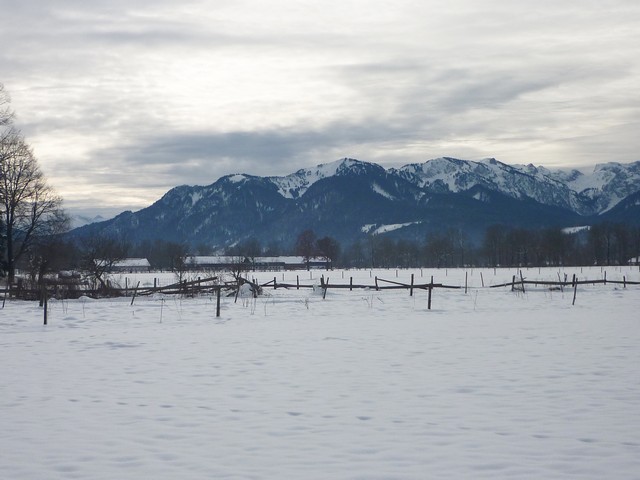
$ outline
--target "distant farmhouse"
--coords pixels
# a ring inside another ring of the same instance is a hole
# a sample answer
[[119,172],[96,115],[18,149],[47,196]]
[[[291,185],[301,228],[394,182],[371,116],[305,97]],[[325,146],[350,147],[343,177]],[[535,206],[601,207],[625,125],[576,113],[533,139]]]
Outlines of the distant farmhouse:
[[299,256],[252,257],[244,256],[191,256],[186,259],[186,265],[188,269],[204,271],[209,270],[229,270],[233,269],[252,270],[275,271],[310,269],[325,269],[330,268],[330,261],[324,258],[310,258],[307,264],[305,257]]
[[145,258],[127,258],[122,260],[114,262],[111,268],[111,272],[136,273],[149,272],[151,268],[149,261]]

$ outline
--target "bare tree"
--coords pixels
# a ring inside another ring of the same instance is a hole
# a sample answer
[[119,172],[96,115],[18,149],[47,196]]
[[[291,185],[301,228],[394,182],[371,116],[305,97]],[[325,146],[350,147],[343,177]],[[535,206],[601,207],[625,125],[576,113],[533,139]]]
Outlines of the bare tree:
[[83,267],[103,289],[108,290],[108,286],[105,275],[113,269],[114,264],[125,259],[127,255],[129,247],[127,243],[113,238],[101,236],[93,236],[85,239],[83,246],[84,251],[82,264]]
[[166,246],[167,250],[167,254],[170,260],[170,268],[175,274],[179,283],[183,282],[186,273],[189,267],[188,258],[189,257],[187,247],[184,243],[168,242]]
[[2,215],[5,233],[5,243],[3,251],[4,263],[8,271],[9,283],[12,283],[15,277],[15,264],[30,248],[36,238],[45,236],[64,227],[68,219],[62,210],[62,200],[47,183],[45,178],[31,149],[17,130],[10,126],[0,133],[0,214]]
[[62,234],[68,230],[69,226],[69,218],[64,212],[60,212],[61,217],[52,217],[47,229],[43,228],[43,232],[39,235],[35,236],[33,243],[26,256],[28,261],[29,269],[33,282],[40,286],[43,284],[45,275],[68,266],[73,263],[72,258],[75,249],[74,245],[64,240]]
[[5,86],[0,82],[0,126],[10,125],[13,116],[13,112],[11,110],[9,106],[10,102],[10,98],[4,87]]
[[326,236],[317,240],[316,244],[318,253],[324,258],[326,262],[326,266],[327,270],[333,267],[334,262],[336,261],[340,251],[340,246],[337,240],[328,236]]
[[313,230],[307,229],[300,233],[297,238],[295,249],[296,254],[303,257],[308,269],[310,268],[310,262],[311,258],[315,255],[316,251],[316,236]]

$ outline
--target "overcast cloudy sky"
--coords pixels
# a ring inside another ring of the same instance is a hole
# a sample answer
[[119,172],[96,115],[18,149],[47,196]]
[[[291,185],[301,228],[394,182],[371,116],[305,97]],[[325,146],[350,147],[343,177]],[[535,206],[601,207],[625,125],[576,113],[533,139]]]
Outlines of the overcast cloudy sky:
[[32,145],[45,173],[73,212],[96,212],[102,207],[117,211],[146,207],[174,185],[211,183],[224,174],[281,175],[346,156],[394,167],[445,155],[474,160],[492,156],[506,163],[532,163],[550,168],[572,166],[591,168],[597,163],[640,161],[640,2],[636,0],[295,0],[0,0],[0,80],[11,95],[17,123]]

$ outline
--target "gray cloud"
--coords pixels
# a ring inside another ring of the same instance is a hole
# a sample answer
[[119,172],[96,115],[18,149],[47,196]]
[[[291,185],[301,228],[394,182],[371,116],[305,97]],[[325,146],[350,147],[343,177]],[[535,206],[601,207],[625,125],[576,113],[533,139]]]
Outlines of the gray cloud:
[[[114,169],[126,175],[142,171],[148,172],[147,181],[153,182],[153,176],[177,178],[181,179],[181,183],[211,183],[221,175],[233,173],[246,173],[260,175],[285,175],[313,162],[327,162],[346,155],[357,145],[363,146],[361,152],[354,151],[353,155],[366,155],[367,151],[403,132],[402,130],[395,131],[386,124],[371,122],[352,124],[339,122],[317,129],[293,128],[273,129],[258,131],[210,132],[195,132],[180,134],[165,133],[161,135],[149,137],[140,142],[106,149],[94,152],[93,156],[113,165]],[[161,183],[168,181],[164,177]],[[337,152],[348,152],[343,155]]]
[[388,165],[422,161],[442,155],[472,158],[495,156],[506,162],[587,167],[599,161],[637,161],[640,97],[634,94],[640,81],[640,67],[635,46],[640,44],[640,4],[633,0],[606,0],[597,4],[578,1],[453,0],[445,4],[431,0],[312,2],[205,1],[133,0],[55,0],[4,0],[0,43],[11,47],[0,50],[0,79],[12,95],[18,123],[62,194],[77,208],[95,192],[96,205],[127,197],[127,205],[143,205],[153,196],[179,183],[211,183],[224,174],[239,172],[276,176],[347,155]]

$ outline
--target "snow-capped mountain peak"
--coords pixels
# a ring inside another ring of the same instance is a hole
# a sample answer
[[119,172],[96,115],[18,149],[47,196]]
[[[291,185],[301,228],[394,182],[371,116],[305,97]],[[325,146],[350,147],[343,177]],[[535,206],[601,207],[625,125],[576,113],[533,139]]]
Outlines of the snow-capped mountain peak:
[[268,180],[276,186],[280,194],[286,198],[293,199],[301,197],[308,189],[311,185],[320,180],[334,176],[364,173],[372,169],[384,169],[378,165],[349,158],[344,158],[330,163],[317,165],[316,167],[312,168],[301,169],[292,174],[282,177],[268,177]]

